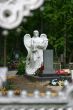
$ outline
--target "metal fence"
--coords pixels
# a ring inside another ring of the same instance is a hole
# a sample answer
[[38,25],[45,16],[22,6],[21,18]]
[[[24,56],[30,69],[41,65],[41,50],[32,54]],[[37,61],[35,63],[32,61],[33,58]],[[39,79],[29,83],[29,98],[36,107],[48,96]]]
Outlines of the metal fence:
[[73,62],[70,62],[69,65],[69,69],[72,70],[73,70]]
[[61,63],[55,63],[53,64],[54,70],[61,70]]

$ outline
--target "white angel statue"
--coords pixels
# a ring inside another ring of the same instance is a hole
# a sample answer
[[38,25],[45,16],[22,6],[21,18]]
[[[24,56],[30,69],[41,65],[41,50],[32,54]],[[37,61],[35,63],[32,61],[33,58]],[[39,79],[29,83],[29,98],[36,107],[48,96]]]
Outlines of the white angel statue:
[[36,29],[33,33],[33,37],[31,38],[30,34],[26,34],[24,37],[24,44],[28,52],[27,58],[26,61],[26,69],[25,67],[26,71],[26,74],[29,75],[35,75],[37,70],[43,65],[43,50],[45,50],[47,48],[48,44],[48,40],[46,34],[41,34],[39,38],[39,33]]

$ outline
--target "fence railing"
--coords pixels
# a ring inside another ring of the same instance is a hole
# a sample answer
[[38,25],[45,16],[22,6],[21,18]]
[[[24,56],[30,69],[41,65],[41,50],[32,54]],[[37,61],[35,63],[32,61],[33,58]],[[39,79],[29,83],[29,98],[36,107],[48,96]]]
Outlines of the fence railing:
[[37,110],[35,109],[39,110],[37,109],[42,110],[73,110],[73,84],[69,84],[65,82],[65,85],[62,91],[59,91],[56,96],[52,96],[52,92],[50,91],[46,91],[43,96],[41,95],[40,91],[36,90],[31,94],[33,95],[29,95],[27,91],[25,90],[21,91],[20,94],[21,95],[15,95],[14,91],[8,91],[6,95],[3,95],[1,91],[0,94],[0,110],[28,110],[26,109],[31,110]]
[[61,70],[61,63],[53,63],[53,66],[55,70]]
[[73,62],[70,62],[69,65],[69,69],[73,70]]

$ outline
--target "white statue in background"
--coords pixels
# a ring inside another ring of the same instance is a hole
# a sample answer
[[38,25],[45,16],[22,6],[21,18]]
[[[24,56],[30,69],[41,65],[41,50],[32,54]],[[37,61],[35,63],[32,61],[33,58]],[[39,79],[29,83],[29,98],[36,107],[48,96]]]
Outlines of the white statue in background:
[[37,70],[40,68],[41,68],[41,67],[43,64],[43,50],[45,50],[47,48],[48,44],[48,40],[46,34],[41,34],[39,38],[39,33],[36,29],[33,33],[34,34],[32,38],[31,38],[30,34],[26,34],[24,37],[24,44],[28,52],[27,58],[26,61],[26,74],[29,75],[35,75]]

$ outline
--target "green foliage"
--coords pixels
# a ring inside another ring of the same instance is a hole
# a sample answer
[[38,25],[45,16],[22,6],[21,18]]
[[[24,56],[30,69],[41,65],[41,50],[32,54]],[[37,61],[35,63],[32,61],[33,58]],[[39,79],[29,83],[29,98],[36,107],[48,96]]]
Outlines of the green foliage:
[[5,88],[7,89],[5,90],[13,90],[13,89],[15,86],[12,82],[8,81],[7,80],[7,84]]
[[25,73],[25,58],[21,57],[23,58],[20,58],[18,66],[18,70],[17,75],[24,75]]
[[[23,37],[26,33],[30,33],[32,37],[33,36],[32,32],[36,29],[39,30],[40,33],[46,33],[48,37],[49,41],[49,45],[48,48],[53,48],[55,52],[56,49],[56,54],[53,56],[61,56],[59,55],[64,54],[65,54],[65,57],[66,60],[66,56],[69,60],[70,56],[72,56],[73,56],[73,55],[70,54],[72,54],[73,48],[73,0],[45,0],[43,7],[44,7],[44,10],[40,11],[42,10],[38,9],[32,12],[33,14],[33,16],[27,18],[27,22],[22,22],[22,23],[19,27],[21,30],[21,32],[17,32],[17,29],[15,29],[9,32],[9,35],[7,37],[7,54],[9,57],[12,51],[12,49],[16,49],[20,50],[20,55],[21,53],[26,56],[26,50],[23,43]],[[65,49],[66,51],[66,55],[65,53]],[[1,45],[2,47],[2,44]]]
[[[57,52],[56,55],[61,55],[59,54],[63,53],[65,54],[65,58],[68,57],[68,60],[70,56],[72,52],[71,53],[71,49],[73,46],[73,0],[49,0],[51,1],[46,1],[45,4],[44,11],[41,13],[43,13],[43,17],[45,22],[43,23],[47,22],[46,25],[47,23],[46,30],[49,32],[46,32],[49,38],[49,44],[53,45],[53,47],[56,51]],[[73,52],[73,49],[72,50]]]

